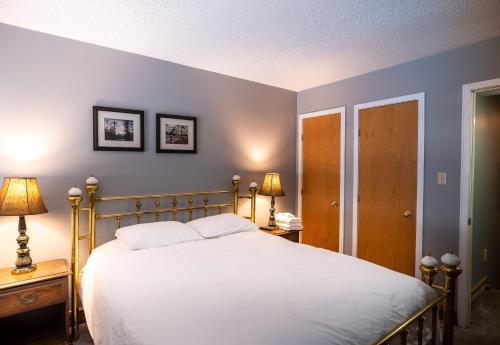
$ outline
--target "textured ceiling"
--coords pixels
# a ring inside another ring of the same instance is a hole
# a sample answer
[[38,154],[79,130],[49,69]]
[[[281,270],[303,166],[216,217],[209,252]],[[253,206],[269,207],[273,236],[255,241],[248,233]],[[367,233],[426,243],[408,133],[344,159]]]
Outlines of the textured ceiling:
[[85,0],[0,0],[0,22],[161,59],[297,91],[332,82],[498,36],[500,36],[500,0],[302,0],[163,0]]

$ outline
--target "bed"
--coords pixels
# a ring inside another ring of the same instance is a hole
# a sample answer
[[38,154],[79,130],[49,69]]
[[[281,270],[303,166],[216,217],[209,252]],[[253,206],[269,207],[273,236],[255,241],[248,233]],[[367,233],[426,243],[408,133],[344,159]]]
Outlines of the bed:
[[[448,345],[453,343],[454,284],[460,269],[452,259],[439,266],[429,256],[421,267],[424,282],[350,256],[291,242],[256,230],[232,233],[223,236],[140,250],[129,250],[118,238],[95,247],[96,220],[114,218],[119,229],[124,217],[133,217],[138,224],[149,214],[162,226],[162,215],[167,215],[174,221],[184,212],[190,221],[195,214],[205,217],[228,210],[237,215],[240,198],[250,199],[250,214],[248,222],[255,222],[255,198],[257,186],[252,182],[248,195],[239,195],[240,178],[235,175],[230,190],[211,192],[97,197],[98,181],[92,177],[87,180],[88,207],[81,207],[82,197],[78,189],[73,188],[68,199],[71,206],[72,254],[73,281],[72,292],[72,338],[78,338],[78,325],[84,318],[96,345],[161,344],[260,344],[314,345],[333,344],[371,344],[406,343],[411,326],[415,329],[415,341],[420,344],[440,342],[437,309],[442,306],[442,343]],[[135,200],[135,210],[106,213],[96,213],[96,203]],[[81,273],[79,265],[79,242],[87,239],[91,254]],[[79,215],[83,211],[88,217],[89,231],[87,235],[79,234]],[[438,287],[432,282],[439,270],[445,275],[445,287]],[[209,198],[230,196],[230,202],[209,203]],[[142,209],[147,199],[153,200],[153,210]]]

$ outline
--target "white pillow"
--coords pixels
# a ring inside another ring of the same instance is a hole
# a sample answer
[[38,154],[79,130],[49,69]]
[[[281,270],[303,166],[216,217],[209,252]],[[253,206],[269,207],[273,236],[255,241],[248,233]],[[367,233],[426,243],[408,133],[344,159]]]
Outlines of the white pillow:
[[134,250],[173,245],[184,242],[204,239],[192,228],[180,222],[172,221],[163,221],[161,222],[138,224],[121,228],[116,231],[115,236],[129,249]]
[[240,232],[255,231],[259,228],[249,220],[235,214],[228,213],[197,219],[186,224],[192,227],[204,238],[214,238],[230,234]]

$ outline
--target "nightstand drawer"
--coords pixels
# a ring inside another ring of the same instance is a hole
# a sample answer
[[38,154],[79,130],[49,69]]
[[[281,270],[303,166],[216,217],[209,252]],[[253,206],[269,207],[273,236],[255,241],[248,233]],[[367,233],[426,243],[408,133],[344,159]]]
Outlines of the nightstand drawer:
[[9,289],[0,293],[0,317],[7,316],[60,303],[66,303],[67,289],[66,278],[41,283],[26,285],[21,287]]
[[280,236],[293,242],[299,243],[299,235],[300,231],[290,231],[286,233],[281,235]]

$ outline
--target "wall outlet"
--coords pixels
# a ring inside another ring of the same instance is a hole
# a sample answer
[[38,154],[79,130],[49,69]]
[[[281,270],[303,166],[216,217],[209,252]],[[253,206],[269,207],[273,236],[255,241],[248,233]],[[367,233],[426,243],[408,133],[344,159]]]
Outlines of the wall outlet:
[[438,185],[446,185],[447,183],[447,173],[445,172],[438,172],[437,175],[437,181]]
[[488,250],[489,249],[485,248],[483,250],[483,261],[484,263],[488,262]]

